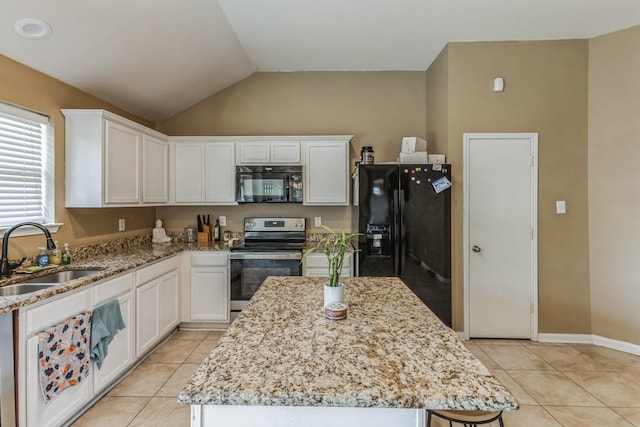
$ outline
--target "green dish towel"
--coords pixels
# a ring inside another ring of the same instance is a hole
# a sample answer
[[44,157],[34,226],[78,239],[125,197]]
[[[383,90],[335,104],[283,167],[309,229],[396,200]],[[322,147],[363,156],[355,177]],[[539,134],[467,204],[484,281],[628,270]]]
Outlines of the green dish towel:
[[118,331],[123,330],[126,326],[122,317],[120,309],[120,305],[117,299],[114,299],[94,309],[91,327],[91,359],[96,362],[98,369],[100,369],[108,353],[108,348]]

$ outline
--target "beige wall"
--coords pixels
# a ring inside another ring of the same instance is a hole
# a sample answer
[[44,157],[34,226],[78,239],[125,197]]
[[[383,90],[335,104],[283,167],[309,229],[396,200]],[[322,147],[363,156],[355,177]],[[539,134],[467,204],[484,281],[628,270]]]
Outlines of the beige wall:
[[[463,324],[462,309],[462,141],[464,132],[539,132],[539,249],[538,253],[539,319],[539,333],[591,333],[590,318],[587,206],[587,77],[588,43],[585,39],[572,41],[461,43],[450,43],[446,57],[448,70],[448,122],[445,126],[442,119],[434,123],[439,133],[448,130],[448,160],[452,165],[454,183],[453,220],[453,264],[454,326],[461,329]],[[505,92],[495,94],[492,89],[493,78],[499,76],[505,78]],[[567,200],[567,215],[555,215],[555,200]],[[437,62],[427,71],[427,80],[443,66]],[[431,130],[432,115],[428,112],[429,121],[426,126]]]
[[[353,165],[363,145],[373,145],[377,162],[395,160],[400,149],[402,136],[414,135],[425,138],[426,93],[425,72],[302,72],[298,73],[257,73],[159,124],[157,129],[170,135],[281,135],[346,134],[353,135],[351,156]],[[246,205],[237,207],[217,207],[209,209],[182,207],[158,208],[158,216],[166,219],[168,229],[176,231],[194,221],[197,213],[210,213],[216,216],[227,214],[231,231],[241,231],[243,217],[271,214],[307,217],[322,216],[325,224],[333,228],[351,230],[353,209],[346,207],[322,207]],[[315,231],[309,221],[308,230]]]
[[448,46],[446,46],[430,66],[426,75],[427,107],[426,115],[427,131],[428,151],[433,153],[448,154],[449,110],[449,89]]
[[637,259],[640,252],[640,174],[638,167],[640,156],[640,49],[640,25],[633,28],[591,39],[589,43],[589,215],[591,298],[593,334],[640,345],[640,264]]
[[[153,128],[152,123],[143,120],[66,84],[0,55],[0,100],[11,103],[46,114],[50,117],[55,129],[55,221],[65,223],[53,237],[61,243],[68,242],[72,247],[81,244],[139,234],[146,231],[150,232],[154,222],[155,208],[77,209],[65,209],[64,204],[65,189],[64,184],[64,118],[60,112],[61,108],[104,108]],[[10,238],[9,255],[12,259],[27,255],[36,255],[38,246],[43,246],[44,240],[42,236],[30,236]],[[118,233],[118,218],[126,218],[127,232]]]

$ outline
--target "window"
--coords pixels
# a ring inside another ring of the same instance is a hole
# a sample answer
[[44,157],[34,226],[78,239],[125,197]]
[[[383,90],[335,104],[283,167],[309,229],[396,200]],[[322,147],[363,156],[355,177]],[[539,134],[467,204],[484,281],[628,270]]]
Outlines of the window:
[[[53,232],[58,229],[54,225],[54,166],[53,134],[48,117],[8,104],[0,102],[0,231],[18,223],[28,221],[50,226]],[[33,234],[25,226],[14,234]]]

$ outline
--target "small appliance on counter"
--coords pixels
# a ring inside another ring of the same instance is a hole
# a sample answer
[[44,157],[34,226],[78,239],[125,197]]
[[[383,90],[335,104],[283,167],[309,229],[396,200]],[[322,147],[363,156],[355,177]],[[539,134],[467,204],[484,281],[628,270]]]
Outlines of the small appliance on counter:
[[189,243],[195,243],[197,240],[197,229],[193,226],[188,226],[184,228],[184,242]]

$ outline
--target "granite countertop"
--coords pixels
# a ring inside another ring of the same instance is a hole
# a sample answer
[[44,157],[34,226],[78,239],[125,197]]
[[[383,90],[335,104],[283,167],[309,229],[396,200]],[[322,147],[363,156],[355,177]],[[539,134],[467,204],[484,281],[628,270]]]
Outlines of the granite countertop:
[[214,242],[208,245],[199,245],[195,243],[184,243],[180,241],[173,243],[154,244],[144,243],[139,245],[122,247],[108,251],[97,249],[94,254],[84,254],[83,259],[76,261],[72,257],[72,264],[50,268],[34,274],[15,274],[8,279],[0,280],[0,287],[17,283],[29,279],[59,271],[77,269],[103,269],[98,273],[67,282],[43,290],[16,296],[0,296],[0,314],[12,311],[24,306],[40,301],[70,290],[78,288],[121,273],[171,256],[184,251],[225,251],[229,249],[224,242]]
[[458,339],[455,333],[444,325],[413,293],[399,278],[345,278],[345,297],[349,306],[347,320],[329,321],[323,316],[323,278],[297,277],[269,277],[179,394],[178,403],[197,405],[255,405],[310,406],[504,410],[518,409],[518,403],[514,397]]

